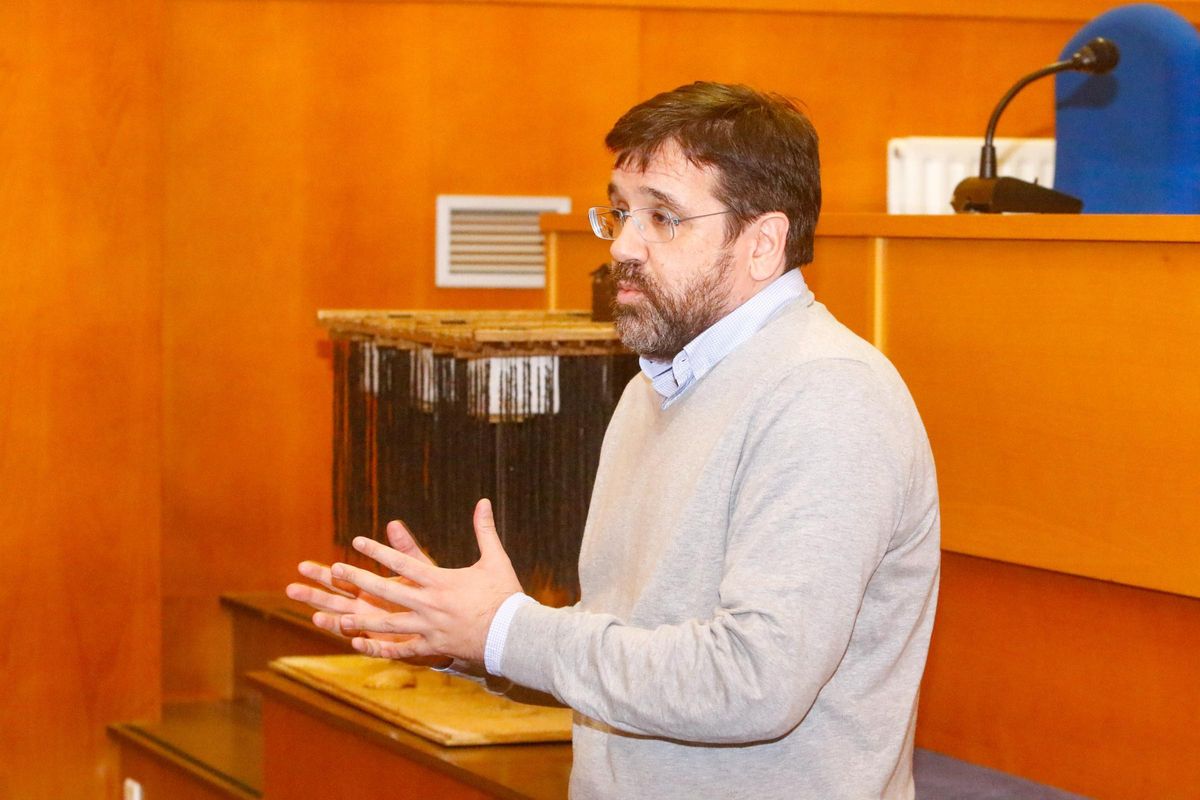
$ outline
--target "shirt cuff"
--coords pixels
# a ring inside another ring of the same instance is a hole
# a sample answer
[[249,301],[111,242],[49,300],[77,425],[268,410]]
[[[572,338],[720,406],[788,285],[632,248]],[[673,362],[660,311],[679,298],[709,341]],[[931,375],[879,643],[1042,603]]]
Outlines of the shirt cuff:
[[523,605],[537,601],[523,593],[517,592],[507,598],[501,605],[494,616],[489,628],[485,646],[485,667],[490,674],[503,677],[500,666],[503,653],[512,620],[517,610]]

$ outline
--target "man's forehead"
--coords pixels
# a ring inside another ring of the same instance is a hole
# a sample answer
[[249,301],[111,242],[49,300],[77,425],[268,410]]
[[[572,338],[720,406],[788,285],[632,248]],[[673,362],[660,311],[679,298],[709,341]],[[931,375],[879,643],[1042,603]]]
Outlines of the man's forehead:
[[644,196],[663,201],[675,200],[683,202],[696,199],[698,195],[710,195],[715,175],[712,167],[690,162],[676,145],[670,144],[659,149],[646,162],[643,169],[638,169],[628,164],[613,170],[609,187],[609,196],[635,197]]

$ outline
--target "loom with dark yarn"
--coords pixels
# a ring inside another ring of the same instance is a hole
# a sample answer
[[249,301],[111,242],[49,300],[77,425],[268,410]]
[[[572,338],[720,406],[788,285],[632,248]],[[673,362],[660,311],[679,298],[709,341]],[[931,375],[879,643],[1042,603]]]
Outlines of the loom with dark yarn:
[[458,567],[472,563],[479,557],[471,521],[474,504],[480,497],[491,497],[498,530],[525,589],[548,602],[569,603],[578,596],[577,558],[604,431],[625,384],[637,370],[637,361],[617,340],[611,324],[592,322],[586,315],[549,312],[398,312],[324,311],[318,316],[333,340],[334,381],[334,525],[336,541],[345,546],[358,535],[386,541],[384,527],[391,519],[402,519],[427,551],[441,566]]

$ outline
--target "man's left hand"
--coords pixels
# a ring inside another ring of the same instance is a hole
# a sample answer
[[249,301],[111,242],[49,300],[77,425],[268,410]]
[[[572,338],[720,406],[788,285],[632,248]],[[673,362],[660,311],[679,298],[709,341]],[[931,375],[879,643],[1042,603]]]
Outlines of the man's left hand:
[[342,630],[349,632],[372,632],[415,635],[410,639],[392,641],[356,636],[351,641],[355,649],[368,655],[393,658],[445,655],[478,663],[483,662],[487,636],[492,619],[502,602],[522,588],[496,530],[490,501],[483,499],[476,504],[473,522],[481,557],[474,565],[460,569],[444,569],[422,561],[366,537],[358,537],[353,542],[354,548],[407,580],[399,582],[344,563],[333,564],[332,577],[351,583],[378,598],[405,607],[408,611],[344,614],[340,620]]

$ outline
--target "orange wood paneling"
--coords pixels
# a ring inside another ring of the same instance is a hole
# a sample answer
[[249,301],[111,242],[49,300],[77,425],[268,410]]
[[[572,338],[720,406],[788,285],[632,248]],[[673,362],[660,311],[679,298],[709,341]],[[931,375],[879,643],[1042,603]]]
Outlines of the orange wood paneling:
[[[594,236],[589,228],[577,227],[572,230],[547,230],[547,265],[548,303],[550,308],[561,310],[587,310],[592,308],[592,272],[610,260],[609,243]],[[571,223],[581,223],[585,227],[588,223],[574,216]]]
[[366,800],[391,800],[400,786],[408,796],[444,798],[448,800],[485,800],[492,795],[461,783],[441,773],[417,763],[391,755],[383,748],[339,727],[327,726],[290,706],[267,697],[263,707],[265,796],[296,799],[341,796],[352,796]]
[[[977,0],[969,5],[953,0],[523,0],[541,5],[596,5],[650,9],[734,11],[795,12],[848,15],[971,18],[989,18],[1035,20],[1067,20],[1083,22],[1120,4],[1109,0]],[[1159,3],[1192,20],[1200,19],[1200,4],[1193,0]],[[511,4],[520,0],[446,0],[450,2]]]
[[919,707],[917,743],[921,746],[1103,800],[1193,797],[1200,782],[1200,683],[1196,677],[1196,653],[1200,651],[1200,599],[1182,597],[960,555],[945,554],[936,624]]
[[122,780],[127,777],[137,781],[142,787],[143,797],[152,800],[159,798],[174,800],[233,800],[256,797],[249,793],[232,794],[223,787],[215,787],[182,766],[180,762],[152,755],[141,749],[127,745],[120,746],[120,772]]
[[7,798],[103,797],[113,772],[103,726],[117,719],[157,715],[159,698],[160,322],[161,227],[160,8],[155,2],[47,3],[13,0],[0,4],[0,337],[0,627],[0,672],[6,681],[0,711],[0,796]]
[[495,745],[484,747],[443,747],[273,672],[251,673],[251,681],[263,696],[264,796],[271,798],[318,798],[341,796],[375,800],[391,800],[399,790],[404,796],[439,798],[507,798],[511,800],[555,800],[566,796],[571,762],[570,744]]
[[1192,345],[1200,335],[1200,243],[953,241],[892,239],[887,242],[885,304],[886,350],[908,382],[924,418],[938,463],[944,526],[943,547],[955,551],[1200,597],[1200,352]]
[[[644,13],[642,44],[642,93],[648,95],[696,79],[742,82],[778,91],[802,101],[821,137],[823,205],[828,212],[882,211],[886,204],[886,145],[888,138],[911,135],[982,136],[990,113],[1002,94],[1022,75],[1056,59],[1059,51],[1079,26],[1076,22],[805,14],[661,11]],[[1053,136],[1053,81],[1033,83],[1007,109],[997,132],[1003,136]],[[704,43],[695,47],[677,47],[679,41]]]
[[1032,214],[899,215],[859,213],[834,213],[823,215],[817,227],[817,238],[951,239],[1083,242],[1173,242],[1192,243],[1200,241],[1200,216],[1190,215]]
[[567,194],[580,206],[602,193],[610,163],[599,139],[614,117],[637,98],[636,74],[618,72],[596,91],[594,53],[613,64],[635,62],[636,14],[606,10],[421,4],[242,2],[169,3],[166,127],[167,179],[165,318],[164,537],[166,686],[172,698],[212,695],[229,690],[228,627],[216,604],[220,591],[282,588],[301,558],[330,556],[331,373],[324,335],[314,322],[319,307],[542,307],[543,291],[442,290],[433,286],[434,202],[438,193]]
[[843,324],[868,341],[874,341],[874,281],[875,243],[868,239],[837,239],[820,237],[815,242],[813,263],[803,268],[804,277],[817,300],[825,305]]

